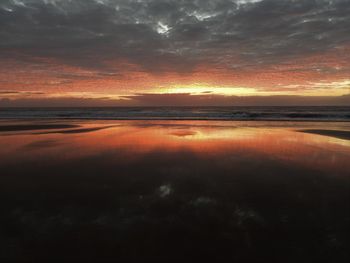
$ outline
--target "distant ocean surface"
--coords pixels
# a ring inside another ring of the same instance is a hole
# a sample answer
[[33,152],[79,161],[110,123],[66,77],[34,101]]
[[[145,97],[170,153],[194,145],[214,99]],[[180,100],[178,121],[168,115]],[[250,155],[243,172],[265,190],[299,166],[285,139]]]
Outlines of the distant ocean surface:
[[350,121],[350,106],[344,107],[151,107],[103,108],[105,107],[97,108],[0,108],[0,118],[5,119],[60,119],[78,119],[125,120],[144,120],[148,119],[155,120],[294,120],[317,121]]

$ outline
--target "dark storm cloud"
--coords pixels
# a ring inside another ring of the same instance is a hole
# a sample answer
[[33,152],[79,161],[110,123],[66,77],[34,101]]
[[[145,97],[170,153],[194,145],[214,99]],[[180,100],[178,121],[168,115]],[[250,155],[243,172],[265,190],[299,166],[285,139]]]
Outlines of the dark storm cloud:
[[124,61],[138,65],[145,71],[156,73],[166,70],[184,72],[199,64],[208,64],[213,66],[231,68],[281,63],[286,59],[299,57],[316,52],[321,52],[336,48],[350,41],[350,1],[344,0],[209,0],[198,1],[172,0],[167,1],[153,0],[124,1],[108,0],[6,0],[0,2],[0,57],[13,56],[13,52],[30,56],[60,59],[68,64],[86,67],[92,67],[111,72],[111,66],[105,60]]

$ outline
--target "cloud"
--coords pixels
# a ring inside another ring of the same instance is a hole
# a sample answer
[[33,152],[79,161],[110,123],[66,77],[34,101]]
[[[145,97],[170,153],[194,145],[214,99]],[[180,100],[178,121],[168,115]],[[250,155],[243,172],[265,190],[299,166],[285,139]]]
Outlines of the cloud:
[[350,95],[330,97],[326,96],[290,96],[286,95],[274,96],[235,96],[213,95],[194,95],[183,93],[185,94],[141,94],[127,97],[137,105],[144,106],[294,106],[301,105],[299,106],[326,105],[343,105],[345,106],[350,105]]
[[[339,95],[347,93],[346,81],[350,73],[350,2],[346,0],[206,0],[197,1],[175,0],[2,0],[0,6],[0,90],[44,90],[48,93],[52,92],[91,91],[118,95],[155,92],[158,87],[168,87],[173,84],[190,85],[195,83],[236,88],[244,87],[254,89],[258,92],[280,92],[302,94],[311,90],[323,89],[322,94],[335,92]],[[207,100],[228,103],[225,97],[203,97],[201,102]],[[156,97],[143,97],[145,103]],[[183,96],[185,105],[189,96]],[[338,84],[343,88],[336,91]],[[216,90],[207,90],[214,94]]]
[[40,95],[44,95],[45,93],[46,92],[36,91],[25,91],[7,90],[0,90],[0,98],[3,97],[12,97],[16,96],[21,97],[25,96]]
[[0,95],[10,95],[17,94],[20,92],[16,91],[0,91]]
[[210,0],[197,1],[171,0],[167,1],[153,0],[136,1],[90,0],[61,1],[39,0],[17,1],[7,0],[0,3],[0,36],[2,40],[0,46],[2,56],[6,56],[6,51],[15,49],[35,57],[52,57],[60,59],[67,63],[83,67],[102,68],[112,67],[106,61],[111,60],[122,61],[126,60],[140,67],[147,72],[158,73],[165,69],[178,72],[189,71],[199,64],[209,64],[215,67],[237,68],[276,64],[291,58],[299,57],[336,48],[348,43],[350,39],[350,2],[345,0],[328,1],[324,0],[263,0],[259,1],[227,0]]

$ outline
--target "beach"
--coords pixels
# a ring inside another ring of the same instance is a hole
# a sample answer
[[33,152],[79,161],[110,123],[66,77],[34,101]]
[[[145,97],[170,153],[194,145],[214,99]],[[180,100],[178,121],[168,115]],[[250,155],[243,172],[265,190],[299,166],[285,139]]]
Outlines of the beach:
[[136,262],[161,261],[173,262],[198,260],[251,262],[347,262],[350,258],[348,251],[350,247],[349,231],[350,215],[348,203],[350,195],[350,141],[347,136],[350,130],[350,124],[345,122],[194,121],[140,120],[127,121],[114,120],[1,120],[0,126],[0,202],[2,211],[1,222],[0,253],[2,262],[72,262]]
[[141,262],[168,263],[206,262],[225,263],[350,263],[350,0],[185,0],[0,0],[0,263],[137,263]]

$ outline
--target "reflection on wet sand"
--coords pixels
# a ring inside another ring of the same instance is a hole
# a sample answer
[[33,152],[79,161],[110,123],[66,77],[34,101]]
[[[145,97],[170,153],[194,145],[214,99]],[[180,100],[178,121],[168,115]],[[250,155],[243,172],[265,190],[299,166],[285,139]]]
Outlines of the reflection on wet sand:
[[[32,131],[0,135],[0,203],[4,214],[1,218],[0,259],[19,261],[48,261],[54,253],[56,260],[72,261],[174,261],[205,260],[247,262],[280,262],[313,261],[340,262],[349,260],[349,231],[350,213],[346,202],[350,196],[350,141],[298,131],[305,129],[324,129],[324,124],[284,124],[226,122],[126,121],[87,121],[67,124],[80,126],[74,129],[41,131],[37,135]],[[348,124],[339,124],[344,131]],[[72,130],[82,130],[78,133],[68,132]]]

